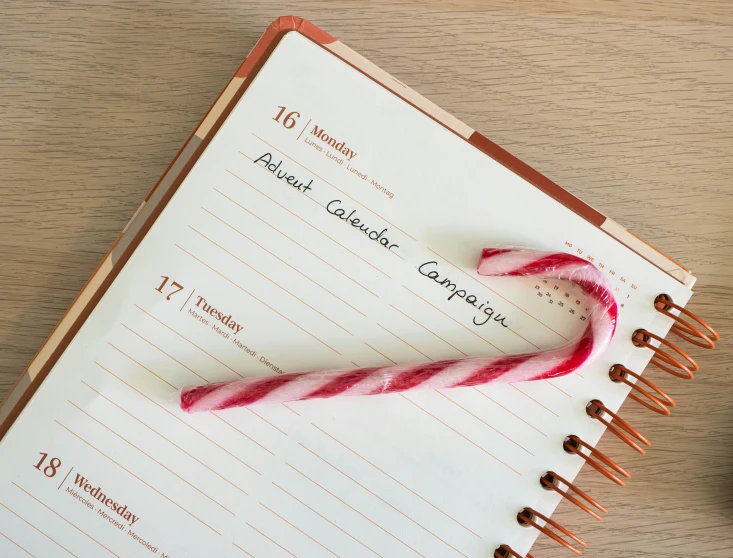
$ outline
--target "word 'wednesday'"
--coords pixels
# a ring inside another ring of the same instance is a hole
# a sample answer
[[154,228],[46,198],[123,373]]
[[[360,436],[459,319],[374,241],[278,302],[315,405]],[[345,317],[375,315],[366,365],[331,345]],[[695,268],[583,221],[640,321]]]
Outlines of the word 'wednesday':
[[74,484],[104,505],[118,515],[132,526],[140,518],[129,511],[128,506],[117,502],[103,492],[101,486],[94,486],[88,479],[77,473]]

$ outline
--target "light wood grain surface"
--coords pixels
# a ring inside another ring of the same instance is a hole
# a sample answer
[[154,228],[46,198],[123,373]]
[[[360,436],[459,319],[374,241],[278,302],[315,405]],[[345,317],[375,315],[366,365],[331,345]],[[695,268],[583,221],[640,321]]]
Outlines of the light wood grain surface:
[[[678,402],[671,417],[661,418],[628,401],[621,412],[654,442],[646,456],[635,455],[607,436],[599,447],[624,464],[634,476],[624,489],[585,469],[578,482],[612,511],[602,524],[563,504],[556,517],[589,542],[586,557],[733,557],[733,403],[731,295],[733,284],[733,2],[698,0],[646,2],[450,0],[281,3],[231,0],[99,1],[50,2],[5,0],[0,6],[0,286],[3,313],[0,322],[0,397],[9,389],[163,170],[268,24],[279,15],[292,13],[308,18],[409,85],[646,240],[692,268],[699,280],[691,306],[718,328],[723,338],[715,352],[693,351],[702,366],[696,381],[687,382],[649,371]],[[533,553],[538,557],[561,557],[570,553],[541,539]]]

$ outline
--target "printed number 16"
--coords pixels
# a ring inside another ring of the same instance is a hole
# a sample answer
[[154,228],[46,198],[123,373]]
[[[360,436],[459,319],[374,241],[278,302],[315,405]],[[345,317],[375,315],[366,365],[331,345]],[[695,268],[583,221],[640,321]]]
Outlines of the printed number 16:
[[[296,111],[292,111],[287,114],[281,124],[287,129],[292,129],[298,121],[294,117],[301,117],[300,113]],[[287,109],[286,107],[282,106],[278,106],[279,109],[281,109],[275,117],[273,117],[273,120],[279,123],[281,122],[281,118]]]
[[[175,281],[171,282],[171,287],[174,289],[166,296],[166,300],[170,300],[173,295],[183,290],[184,286]],[[163,294],[163,290],[170,278],[167,276],[160,276],[163,280],[159,287],[155,290]]]

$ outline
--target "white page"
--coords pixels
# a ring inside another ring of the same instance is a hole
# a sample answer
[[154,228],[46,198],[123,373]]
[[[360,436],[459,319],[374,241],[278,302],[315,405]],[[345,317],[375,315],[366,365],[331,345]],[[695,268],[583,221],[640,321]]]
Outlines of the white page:
[[[608,380],[608,369],[615,362],[642,369],[651,351],[633,348],[629,336],[639,326],[664,335],[671,324],[653,308],[654,296],[663,291],[684,305],[691,292],[599,230],[340,60],[294,32],[284,38],[0,446],[0,556],[149,556],[360,557],[364,556],[487,557],[502,542],[526,552],[537,532],[518,526],[515,514],[526,505],[550,514],[560,497],[539,487],[539,476],[550,469],[572,480],[583,462],[560,448],[566,435],[575,434],[594,445],[604,428],[584,414],[586,402],[597,397],[616,410],[629,390]],[[524,351],[555,346],[583,329],[584,300],[576,288],[526,279],[480,278],[473,272],[482,247],[510,244],[589,255],[607,271],[622,305],[617,336],[599,361],[572,375],[554,381],[353,398],[338,398],[186,416],[168,400],[183,385],[302,370],[380,365]],[[418,272],[416,267],[431,260],[435,269],[506,317],[506,328],[494,321],[478,326],[471,322],[482,314]],[[392,251],[325,210],[332,200],[390,239]],[[357,153],[340,164],[326,155],[330,148],[311,133],[316,125]],[[252,162],[266,153],[311,190],[300,191]],[[212,328],[220,322],[203,312],[203,298],[242,328],[224,337]],[[80,486],[82,477],[107,496],[100,501]],[[292,129],[284,127],[289,112],[298,111]],[[129,515],[115,514],[115,503]]]

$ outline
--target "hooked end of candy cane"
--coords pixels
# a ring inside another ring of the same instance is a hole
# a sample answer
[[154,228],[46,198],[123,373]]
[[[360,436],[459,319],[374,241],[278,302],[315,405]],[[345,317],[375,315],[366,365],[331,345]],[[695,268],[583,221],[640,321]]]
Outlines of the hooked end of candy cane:
[[477,270],[480,275],[489,276],[529,276],[541,279],[549,279],[569,281],[579,286],[590,296],[591,306],[588,316],[589,333],[595,337],[595,354],[606,347],[613,336],[617,324],[618,306],[610,284],[602,272],[590,261],[572,254],[518,247],[508,247],[498,248],[483,248]]
[[575,270],[593,267],[588,261],[571,254],[519,247],[510,248],[483,248],[477,270],[478,274],[486,276],[515,276],[556,277],[560,269],[565,279],[572,279],[566,275]]

